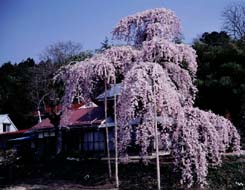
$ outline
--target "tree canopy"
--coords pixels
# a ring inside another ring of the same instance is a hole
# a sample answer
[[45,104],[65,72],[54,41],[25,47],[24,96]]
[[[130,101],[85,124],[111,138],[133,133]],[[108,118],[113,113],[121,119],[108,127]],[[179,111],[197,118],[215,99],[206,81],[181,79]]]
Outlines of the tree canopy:
[[29,82],[30,84],[31,78],[30,69],[34,67],[35,63],[33,59],[29,58],[27,60],[23,61],[17,65],[18,64],[4,63],[0,68],[0,113],[7,113],[13,121],[18,128],[21,129],[29,127],[33,124],[33,120],[31,119],[31,115],[30,111],[32,110],[33,106],[29,100],[30,96],[28,86]]
[[221,115],[225,115],[235,123],[244,136],[244,108],[245,107],[244,103],[245,69],[244,65],[245,59],[245,53],[244,42],[230,38],[225,32],[213,32],[209,33],[204,33],[199,39],[195,41],[193,46],[197,53],[198,57],[197,86],[199,90],[195,104],[205,110],[210,109]]

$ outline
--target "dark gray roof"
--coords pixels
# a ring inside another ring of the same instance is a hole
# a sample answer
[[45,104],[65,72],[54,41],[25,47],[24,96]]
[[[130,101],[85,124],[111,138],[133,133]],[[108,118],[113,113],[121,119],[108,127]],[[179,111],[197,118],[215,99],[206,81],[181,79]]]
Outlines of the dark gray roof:
[[[111,85],[111,88],[106,91],[107,99],[113,99],[114,97],[114,85]],[[121,85],[119,82],[117,85],[116,83],[115,92],[117,96],[120,95],[120,91]],[[105,92],[96,97],[97,100],[100,101],[104,101],[105,93]]]

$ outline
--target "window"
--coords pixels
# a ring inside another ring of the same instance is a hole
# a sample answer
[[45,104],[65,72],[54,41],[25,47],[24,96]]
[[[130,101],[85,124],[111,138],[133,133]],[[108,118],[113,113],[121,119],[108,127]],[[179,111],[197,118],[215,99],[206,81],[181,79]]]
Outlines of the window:
[[104,139],[104,135],[103,131],[87,131],[84,133],[83,140],[83,149],[87,151],[104,151],[105,147],[104,146],[105,141]]
[[3,132],[10,132],[10,124],[8,123],[3,123]]

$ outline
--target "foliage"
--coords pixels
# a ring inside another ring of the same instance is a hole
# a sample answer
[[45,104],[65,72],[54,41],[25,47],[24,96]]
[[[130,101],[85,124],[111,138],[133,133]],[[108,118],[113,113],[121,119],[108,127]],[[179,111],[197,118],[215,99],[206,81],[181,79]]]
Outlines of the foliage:
[[92,57],[93,53],[90,51],[81,51],[81,52],[77,54],[72,56],[67,60],[66,64],[70,62],[77,62],[82,61],[88,58]]
[[14,122],[18,129],[21,129],[29,127],[33,124],[33,120],[31,118],[29,114],[33,110],[33,106],[29,99],[30,98],[29,93],[28,84],[31,80],[31,76],[30,69],[34,67],[35,63],[33,59],[28,58],[27,60],[23,61],[19,64],[12,65],[11,63],[7,63],[3,64],[0,68],[0,113],[5,113],[9,114],[10,118]]
[[0,98],[0,113],[8,113],[18,129],[25,129],[30,127],[37,123],[37,119],[34,114],[38,109],[43,113],[48,105],[52,102],[52,99],[57,91],[52,85],[51,81],[53,74],[58,66],[49,61],[46,62],[42,61],[38,64],[35,63],[33,59],[28,58],[28,59],[18,64],[13,65],[10,63],[4,64],[0,69],[1,76],[0,79]]
[[[58,104],[63,94],[63,83],[59,83],[53,84],[52,79],[54,74],[63,64],[57,64],[49,60],[45,61],[43,60],[36,64],[33,59],[29,58],[17,64],[13,64],[9,62],[4,64],[0,68],[0,114],[4,114],[7,113],[15,124],[18,129],[24,129],[28,128],[32,126],[38,122],[35,112],[39,110],[41,113],[45,113],[46,108],[52,104]],[[82,51],[77,54],[73,54],[73,53],[78,53],[72,50],[72,55],[67,61],[64,65],[71,62],[83,60],[87,58],[92,56],[92,53],[88,51]]]
[[193,47],[197,51],[198,59],[197,86],[199,90],[196,101],[196,105],[203,109],[210,109],[221,115],[225,115],[232,120],[232,122],[236,124],[241,132],[242,136],[245,136],[244,123],[244,110],[245,104],[244,100],[245,69],[244,65],[245,59],[245,53],[244,42],[233,40],[224,32],[213,32],[211,33],[204,33],[201,38],[195,41]]
[[18,159],[17,155],[17,151],[13,149],[9,149],[5,151],[1,151],[0,154],[0,165],[1,167],[5,167],[9,165],[13,165],[16,161]]
[[[209,164],[221,164],[221,154],[226,151],[239,151],[240,147],[240,138],[234,126],[226,119],[211,112],[206,112],[193,107],[195,96],[197,91],[194,85],[197,67],[195,51],[187,45],[174,43],[175,39],[180,35],[180,24],[178,19],[172,11],[163,8],[149,10],[123,18],[113,30],[114,39],[125,40],[130,45],[112,47],[102,52],[83,62],[79,62],[62,69],[57,76],[65,81],[70,81],[66,84],[65,97],[64,101],[66,106],[78,96],[81,96],[86,99],[85,94],[89,94],[88,98],[94,95],[93,89],[102,81],[106,80],[107,85],[117,79],[117,82],[122,82],[121,95],[118,101],[118,111],[120,128],[119,133],[119,145],[122,156],[127,159],[127,147],[132,141],[132,130],[137,134],[136,143],[141,147],[141,155],[147,155],[154,136],[153,124],[154,120],[153,112],[153,102],[157,100],[157,120],[161,144],[170,151],[175,160],[175,165],[181,176],[181,182],[190,187],[196,182],[200,185],[206,184],[207,169]],[[227,84],[230,80],[224,79],[222,83]],[[137,127],[132,125],[136,121]],[[121,77],[115,77],[115,73]]]

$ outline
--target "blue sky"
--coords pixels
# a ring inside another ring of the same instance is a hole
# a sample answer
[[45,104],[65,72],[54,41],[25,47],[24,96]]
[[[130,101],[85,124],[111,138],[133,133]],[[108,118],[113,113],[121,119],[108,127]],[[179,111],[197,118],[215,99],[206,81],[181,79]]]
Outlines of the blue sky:
[[83,50],[92,50],[100,47],[100,43],[104,40],[107,35],[110,39],[110,32],[115,25],[122,17],[144,10],[152,8],[162,7],[171,8],[181,20],[182,24],[182,29],[186,43],[191,43],[194,38],[206,31],[219,31],[222,26],[222,19],[221,14],[224,8],[231,2],[237,2],[230,0],[0,0],[0,64],[9,61],[17,63],[29,57],[31,57],[38,61],[39,54],[49,45],[55,42],[69,40],[81,43],[83,46]]

